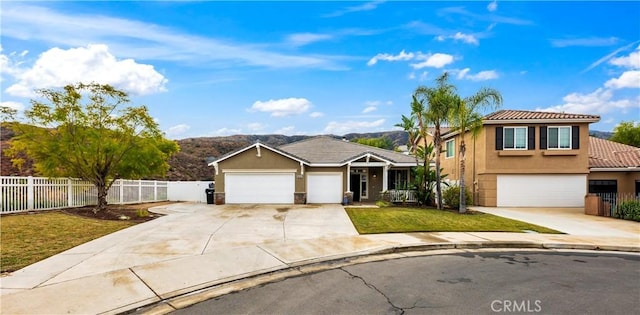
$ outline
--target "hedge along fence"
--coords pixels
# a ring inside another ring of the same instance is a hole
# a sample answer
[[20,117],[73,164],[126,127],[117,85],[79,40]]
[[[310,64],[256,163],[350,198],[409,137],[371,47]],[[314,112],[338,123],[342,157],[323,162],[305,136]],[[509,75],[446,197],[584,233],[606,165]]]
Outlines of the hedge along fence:
[[[64,208],[97,205],[97,188],[90,182],[78,179],[64,178],[20,177],[9,176],[0,176],[0,214],[29,211],[59,209]],[[131,180],[117,179],[109,190],[106,202],[113,204],[121,204],[145,202],[164,201],[168,200],[168,181],[138,180]]]

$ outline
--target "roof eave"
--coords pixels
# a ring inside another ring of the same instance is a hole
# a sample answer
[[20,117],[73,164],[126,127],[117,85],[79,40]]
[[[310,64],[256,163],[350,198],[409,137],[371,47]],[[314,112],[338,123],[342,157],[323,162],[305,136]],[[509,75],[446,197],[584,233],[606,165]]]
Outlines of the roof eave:
[[541,124],[546,124],[569,123],[594,123],[600,121],[600,118],[586,118],[578,119],[576,118],[568,119],[563,119],[499,119],[495,120],[489,119],[485,119],[482,123],[486,125],[507,124],[522,124],[526,123]]
[[636,167],[595,167],[589,168],[590,172],[640,172],[640,166]]

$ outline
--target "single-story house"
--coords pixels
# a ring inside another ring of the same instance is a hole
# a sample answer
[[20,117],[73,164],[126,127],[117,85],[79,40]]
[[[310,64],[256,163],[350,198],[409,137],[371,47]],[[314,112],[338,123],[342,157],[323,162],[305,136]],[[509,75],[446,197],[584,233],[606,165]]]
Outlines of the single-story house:
[[350,201],[375,201],[380,199],[382,192],[395,189],[405,189],[410,179],[410,169],[419,163],[415,157],[396,152],[341,140],[326,136],[320,136],[277,147],[272,147],[258,142],[218,158],[209,164],[215,168],[216,191],[214,195],[216,204],[260,203],[281,204],[330,203],[343,203],[345,196]]

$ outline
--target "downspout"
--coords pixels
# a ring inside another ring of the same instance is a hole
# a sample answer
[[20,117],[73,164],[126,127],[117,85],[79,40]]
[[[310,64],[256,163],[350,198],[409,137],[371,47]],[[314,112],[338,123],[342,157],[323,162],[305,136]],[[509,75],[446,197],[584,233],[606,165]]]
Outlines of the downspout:
[[473,171],[472,180],[473,185],[472,188],[473,204],[477,206],[476,193],[476,188],[477,184],[476,179],[476,137],[473,137],[473,156],[472,173]]

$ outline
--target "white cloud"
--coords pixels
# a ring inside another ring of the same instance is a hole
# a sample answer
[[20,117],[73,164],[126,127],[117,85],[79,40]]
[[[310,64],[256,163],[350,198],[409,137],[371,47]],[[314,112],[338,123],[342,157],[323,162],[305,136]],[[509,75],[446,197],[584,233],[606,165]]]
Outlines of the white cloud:
[[179,136],[184,134],[185,133],[191,128],[189,125],[185,124],[179,124],[168,128],[165,132],[168,138],[174,139]]
[[366,114],[367,113],[373,112],[377,110],[377,107],[375,106],[369,106],[365,108],[362,112],[362,113]]
[[487,10],[491,12],[492,12],[496,11],[498,6],[497,4],[497,0],[492,0],[487,6]]
[[225,127],[214,131],[212,134],[214,136],[225,136],[241,134],[242,133],[242,129],[238,129],[228,128]]
[[314,118],[319,118],[324,116],[324,113],[320,112],[313,112],[309,114],[309,117]]
[[247,127],[249,130],[254,132],[264,130],[266,126],[264,124],[260,123],[251,123],[247,125]]
[[407,77],[409,80],[413,80],[417,78],[416,77],[415,72],[410,72],[412,73],[409,73]]
[[576,93],[569,94],[563,97],[564,104],[535,110],[555,112],[563,112],[581,114],[601,114],[611,112],[618,110],[625,110],[633,108],[640,109],[640,95],[634,99],[625,99],[613,100],[613,90],[609,89],[599,88],[593,92],[588,94]]
[[420,76],[419,79],[419,81],[425,81],[428,75],[428,72],[424,71],[423,71]]
[[598,37],[592,37],[588,38],[584,38],[562,39],[551,39],[551,45],[554,47],[559,47],[559,48],[576,46],[589,47],[611,46],[618,43],[619,39],[615,37],[602,38]]
[[[489,80],[496,79],[500,76],[498,74],[495,70],[491,70],[481,71],[476,74],[470,74],[470,68],[466,68],[461,70],[457,70],[457,78],[460,79],[464,79],[474,81],[484,81]],[[451,72],[456,72],[455,70]]]
[[275,134],[291,135],[294,131],[295,130],[295,126],[288,126],[284,127],[275,131]]
[[204,64],[227,68],[230,64],[237,65],[282,68],[318,68],[332,70],[344,70],[344,66],[338,65],[335,61],[343,57],[292,55],[266,50],[263,45],[235,42],[225,39],[202,36],[180,30],[140,21],[92,14],[68,13],[43,7],[15,2],[11,3],[2,3],[0,18],[2,22],[2,37],[28,41],[41,41],[63,47],[74,47],[83,46],[87,43],[105,43],[120,57],[149,60],[181,61],[199,66]]
[[329,40],[334,37],[328,34],[304,33],[295,33],[297,34],[292,34],[287,37],[287,42],[292,45],[297,46],[302,46],[310,44],[315,42]]
[[447,39],[452,39],[455,41],[461,41],[465,43],[475,45],[479,45],[479,41],[478,40],[474,35],[461,33],[462,32],[458,32],[453,35],[448,36],[440,35],[435,38],[435,39],[439,41],[443,41]]
[[374,65],[380,60],[392,62],[395,61],[405,61],[410,60],[414,58],[414,53],[411,52],[407,53],[403,50],[397,55],[391,55],[387,53],[382,53],[378,54],[372,58],[367,62],[367,65],[370,66]]
[[367,2],[363,4],[357,6],[353,6],[342,9],[325,15],[322,17],[336,17],[341,16],[345,14],[363,11],[368,11],[376,9],[378,5],[383,3],[386,2],[381,0],[377,0],[375,1]]
[[640,69],[640,46],[638,46],[638,48],[627,56],[626,56],[615,58],[610,59],[609,62],[610,64],[623,67],[634,69]]
[[13,109],[17,111],[22,111],[26,108],[25,107],[22,103],[13,101],[2,101],[4,102],[0,102],[0,107],[7,107]]
[[373,121],[369,122],[365,121],[353,121],[339,122],[333,121],[328,124],[324,130],[325,133],[332,134],[344,134],[352,132],[362,132],[371,131],[374,129],[383,125],[386,119],[380,119]]
[[453,62],[453,56],[451,55],[440,53],[436,53],[431,55],[422,55],[418,58],[425,60],[423,62],[410,64],[411,68],[418,70],[426,67],[441,68]]
[[629,49],[635,45],[640,42],[640,40],[634,42],[621,47],[592,63],[586,68],[580,73],[584,73],[594,68],[606,61],[610,60],[619,53],[623,51],[625,51]]
[[632,71],[627,71],[623,73],[619,78],[613,78],[609,80],[605,83],[605,87],[610,88],[616,89],[627,88],[640,88],[640,70],[630,70]]
[[285,99],[271,100],[263,102],[261,101],[256,101],[251,107],[250,111],[254,111],[265,112],[271,113],[271,116],[276,117],[282,117],[292,115],[296,115],[301,114],[307,111],[311,106],[311,102],[304,98],[289,98]]
[[366,100],[365,105],[369,106],[373,106],[373,107],[382,105],[382,101],[377,100],[375,101],[367,101]]
[[89,83],[94,82],[104,84],[109,84],[133,94],[143,95],[165,91],[166,78],[155,70],[152,65],[140,64],[131,59],[118,60],[109,51],[107,45],[89,45],[85,47],[67,49],[53,48],[41,54],[32,67],[14,75],[18,82],[5,89],[8,94],[16,96],[28,97],[33,96],[33,89],[59,87],[78,82]]

